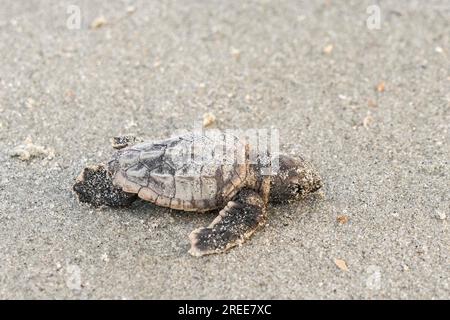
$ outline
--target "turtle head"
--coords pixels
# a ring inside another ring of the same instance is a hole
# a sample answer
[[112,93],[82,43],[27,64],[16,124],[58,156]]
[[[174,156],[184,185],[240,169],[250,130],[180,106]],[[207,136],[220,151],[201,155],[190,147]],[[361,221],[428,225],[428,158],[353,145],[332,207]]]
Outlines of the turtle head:
[[279,169],[277,174],[273,176],[271,180],[270,201],[275,202],[281,202],[303,198],[312,193],[318,190],[322,187],[322,180],[317,171],[310,163],[301,158],[295,158],[284,155],[279,155]]

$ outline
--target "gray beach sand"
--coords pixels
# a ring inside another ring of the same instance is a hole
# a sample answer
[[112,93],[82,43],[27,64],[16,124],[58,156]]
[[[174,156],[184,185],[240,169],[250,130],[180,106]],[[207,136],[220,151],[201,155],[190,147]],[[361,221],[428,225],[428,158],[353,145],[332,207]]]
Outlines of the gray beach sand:
[[[450,6],[448,1],[380,1],[381,27],[366,11],[373,1],[213,1],[8,1],[2,1],[0,14],[0,298],[139,299],[177,298],[352,299],[390,298],[450,299],[449,171],[450,83]],[[188,235],[195,228],[209,224],[216,214],[181,213],[138,201],[129,209],[94,208],[78,204],[70,186],[83,166],[106,160],[112,152],[109,137],[127,132],[161,139],[176,131],[200,125],[205,112],[216,115],[216,128],[278,128],[282,150],[309,158],[319,169],[325,180],[324,195],[302,202],[269,207],[269,224],[244,245],[225,254],[198,258],[190,257]],[[79,30],[73,16],[78,11],[69,5],[76,4],[81,11]],[[23,157],[10,157],[15,152]]]

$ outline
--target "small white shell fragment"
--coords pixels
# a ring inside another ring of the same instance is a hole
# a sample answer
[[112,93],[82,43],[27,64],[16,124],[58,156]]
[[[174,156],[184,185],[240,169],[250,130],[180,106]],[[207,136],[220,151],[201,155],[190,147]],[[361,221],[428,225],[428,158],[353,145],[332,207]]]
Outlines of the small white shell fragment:
[[447,217],[445,212],[441,210],[438,210],[436,213],[437,218],[440,220],[445,220]]
[[96,29],[101,27],[107,24],[107,21],[105,17],[104,16],[100,16],[96,18],[92,21],[92,22],[90,26],[92,29]]
[[332,44],[328,44],[330,45],[326,45],[323,49],[323,51],[325,54],[329,54],[333,51],[333,47],[334,48]]
[[216,120],[216,117],[211,113],[205,113],[203,116],[203,127],[208,127],[214,124]]
[[340,269],[344,271],[349,271],[348,267],[347,266],[346,261],[341,259],[334,259],[334,262],[336,266]]
[[39,157],[46,158],[50,160],[54,158],[55,154],[54,150],[51,148],[46,148],[42,146],[33,144],[31,138],[32,137],[28,137],[23,144],[16,146],[11,152],[11,157],[17,157],[23,161],[28,161],[35,157]]
[[240,55],[241,53],[239,49],[232,47],[230,49],[230,53],[232,57],[236,60],[239,60],[240,59]]

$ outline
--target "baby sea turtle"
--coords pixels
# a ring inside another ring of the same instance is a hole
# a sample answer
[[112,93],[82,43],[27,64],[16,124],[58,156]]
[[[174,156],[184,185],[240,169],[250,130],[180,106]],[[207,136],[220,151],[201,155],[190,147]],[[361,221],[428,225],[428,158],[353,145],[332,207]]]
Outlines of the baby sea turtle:
[[[192,132],[156,142],[140,142],[133,137],[119,137],[114,139],[113,145],[117,150],[106,165],[101,164],[84,168],[77,178],[73,188],[80,201],[89,203],[95,206],[128,206],[139,197],[157,205],[178,210],[203,212],[221,208],[218,215],[209,226],[197,229],[190,234],[191,248],[189,252],[195,256],[224,252],[248,239],[255,231],[266,223],[266,206],[269,201],[274,203],[303,198],[307,195],[320,189],[322,185],[320,176],[310,163],[300,158],[295,159],[286,155],[257,154],[254,147],[235,135],[227,133],[221,133],[212,137],[203,132]],[[274,174],[263,173],[263,169],[276,162],[275,157],[278,161],[278,171]]]

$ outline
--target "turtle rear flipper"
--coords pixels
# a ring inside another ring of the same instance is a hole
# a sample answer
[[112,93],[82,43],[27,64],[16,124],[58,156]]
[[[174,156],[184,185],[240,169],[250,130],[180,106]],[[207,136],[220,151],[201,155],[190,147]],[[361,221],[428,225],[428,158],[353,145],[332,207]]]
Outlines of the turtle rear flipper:
[[258,229],[264,225],[266,221],[266,207],[264,202],[260,195],[255,191],[248,189],[242,189],[233,201],[229,201],[225,208],[221,210],[219,214],[208,227],[196,229],[190,234],[191,248],[189,251],[193,256],[201,256],[209,254],[225,252],[235,246],[243,243]]
[[107,170],[105,168],[101,163],[100,165],[90,166],[83,169],[83,170],[77,178],[73,188],[80,202],[90,203],[92,205],[96,207],[104,205],[116,207],[124,206],[128,206],[137,198],[136,194],[123,192],[121,188],[113,185],[111,177]]
[[143,142],[143,140],[141,137],[137,137],[132,135],[125,135],[123,136],[116,136],[111,138],[111,146],[115,149],[119,150],[133,145],[137,143]]

